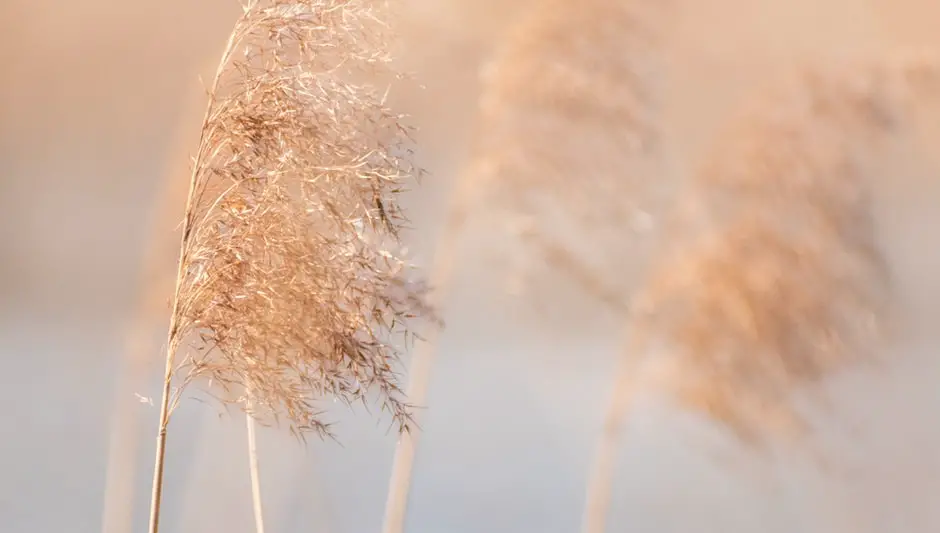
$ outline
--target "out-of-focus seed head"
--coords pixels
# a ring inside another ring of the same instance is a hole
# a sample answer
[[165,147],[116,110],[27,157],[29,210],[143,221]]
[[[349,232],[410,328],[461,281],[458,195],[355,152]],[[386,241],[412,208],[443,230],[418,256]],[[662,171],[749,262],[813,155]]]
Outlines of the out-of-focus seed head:
[[657,50],[659,12],[647,2],[604,0],[577,2],[546,0],[526,13],[511,29],[483,70],[479,116],[472,157],[467,170],[485,192],[483,205],[518,230],[522,245],[514,252],[533,264],[534,271],[524,273],[525,278],[541,272],[550,261],[552,271],[566,275],[595,297],[621,308],[629,285],[621,271],[625,262],[634,262],[640,235],[649,229],[650,211],[663,180],[657,152],[660,143],[659,104],[656,98],[660,55]]
[[904,124],[911,100],[898,97],[913,94],[906,84],[908,69],[881,65],[846,73],[807,71],[782,91],[773,91],[742,115],[717,142],[708,161],[681,198],[667,244],[638,299],[633,327],[641,350],[655,350],[657,385],[671,391],[678,402],[720,421],[750,443],[757,444],[779,436],[796,437],[808,428],[804,418],[793,405],[793,392],[849,366],[876,359],[890,317],[891,279],[876,238],[866,166],[878,143]]

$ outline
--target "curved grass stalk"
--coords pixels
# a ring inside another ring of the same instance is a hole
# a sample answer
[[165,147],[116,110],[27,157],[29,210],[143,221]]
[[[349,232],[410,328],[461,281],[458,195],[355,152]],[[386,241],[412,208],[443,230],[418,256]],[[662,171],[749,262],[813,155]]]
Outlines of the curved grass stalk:
[[615,372],[616,378],[609,404],[604,416],[602,433],[600,435],[587,481],[585,497],[585,505],[582,516],[581,529],[582,533],[601,533],[606,530],[607,518],[609,514],[618,448],[622,440],[622,435],[628,413],[637,396],[640,383],[635,372],[637,368],[635,352],[629,351],[618,358],[618,366]]
[[[135,490],[134,486],[141,405],[134,401],[134,395],[145,390],[151,355],[151,341],[164,308],[166,297],[171,293],[173,281],[169,274],[163,274],[164,268],[176,253],[171,232],[178,219],[184,191],[178,178],[179,174],[175,164],[171,164],[151,222],[151,234],[141,262],[140,293],[126,333],[125,346],[117,382],[109,440],[102,522],[102,533],[130,533],[132,529],[132,513]],[[196,117],[196,99],[187,99],[170,152],[171,158],[177,160],[191,141],[188,136],[190,117]]]
[[[401,433],[395,449],[383,524],[383,533],[398,533],[403,532],[414,467],[415,456],[420,436],[420,431],[406,431]],[[434,258],[429,273],[429,283],[433,291],[431,305],[436,309],[443,309],[445,299],[450,292],[456,270],[461,231],[466,220],[465,208],[467,196],[457,194],[455,198],[458,204],[453,207],[434,252]],[[436,330],[432,330],[431,334],[416,342],[409,368],[409,379],[405,394],[412,404],[420,407],[426,405],[431,373],[438,337]]]

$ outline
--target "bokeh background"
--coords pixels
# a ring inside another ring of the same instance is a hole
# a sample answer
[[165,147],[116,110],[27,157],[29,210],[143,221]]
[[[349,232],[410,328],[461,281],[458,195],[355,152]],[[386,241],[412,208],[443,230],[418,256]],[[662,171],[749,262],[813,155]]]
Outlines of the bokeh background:
[[[168,176],[182,180],[201,116],[199,74],[209,74],[239,8],[235,1],[2,0],[0,7],[0,258],[0,528],[5,533],[100,532],[110,425],[116,401],[142,413],[133,514],[138,529],[146,522],[156,409],[130,393],[116,395],[130,318],[135,309],[144,261]],[[717,431],[650,400],[636,410],[621,452],[611,529],[641,532],[931,532],[940,529],[940,356],[940,332],[930,326],[940,314],[940,158],[937,114],[924,119],[922,139],[897,144],[878,185],[878,220],[900,290],[903,322],[896,363],[846,377],[833,385],[835,404],[822,420],[831,422],[818,443],[834,460],[826,470],[794,455],[764,461],[745,457]],[[463,247],[456,290],[446,303],[447,331],[442,335],[418,457],[407,529],[413,533],[561,533],[578,528],[586,476],[618,352],[616,322],[561,286],[551,321],[505,295],[504,271],[480,254],[491,236],[471,229]],[[805,59],[836,62],[868,53],[925,48],[940,53],[940,3],[930,0],[673,0],[676,15],[669,36],[668,121],[676,143],[676,168],[692,168],[728,110],[765,77]],[[430,175],[408,201],[416,230],[409,238],[420,262],[427,263],[471,131],[480,62],[507,23],[523,9],[538,9],[539,0],[408,0],[404,60],[425,87],[395,96],[422,129],[421,158]],[[275,430],[262,430],[260,448],[268,529],[272,532],[365,533],[379,531],[395,438],[366,413],[333,409],[341,443],[312,441],[304,446]],[[243,417],[189,401],[172,421],[163,528],[168,532],[252,532]],[[158,396],[162,367],[159,323],[154,332],[143,397]],[[156,254],[171,271],[174,257]]]

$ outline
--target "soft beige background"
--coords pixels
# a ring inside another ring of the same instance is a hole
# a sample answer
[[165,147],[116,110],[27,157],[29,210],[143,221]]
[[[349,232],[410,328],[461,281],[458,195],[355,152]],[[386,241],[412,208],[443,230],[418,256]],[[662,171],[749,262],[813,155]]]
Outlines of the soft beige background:
[[[198,101],[197,74],[210,69],[238,7],[233,1],[5,0],[0,5],[0,260],[0,403],[4,404],[0,445],[0,530],[6,533],[97,532],[100,526],[109,424],[128,314],[133,310],[139,266],[162,179],[185,165],[184,146]],[[940,376],[935,321],[940,283],[940,188],[937,162],[925,157],[939,143],[901,144],[884,169],[878,217],[900,286],[906,327],[896,351],[906,357],[896,365],[838,383],[836,411],[844,418],[825,439],[838,467],[826,475],[790,459],[762,469],[743,461],[727,461],[727,447],[709,431],[652,403],[639,411],[624,447],[612,529],[642,532],[936,531],[940,526],[940,421]],[[468,245],[459,289],[449,303],[448,323],[425,417],[408,529],[414,533],[571,532],[578,526],[584,477],[609,389],[614,354],[610,320],[589,315],[562,328],[545,326],[499,296],[504,280]],[[758,81],[801,58],[834,61],[866,52],[940,45],[940,4],[927,0],[674,0],[668,95],[679,169],[692,165],[725,112]],[[408,61],[427,87],[423,93],[399,95],[424,129],[423,157],[432,174],[413,199],[418,257],[427,260],[451,176],[459,163],[472,114],[477,60],[520,3],[494,0],[410,0]],[[343,445],[314,442],[304,448],[271,430],[262,435],[265,495],[271,532],[318,531],[361,533],[379,530],[394,440],[381,424],[337,412]],[[170,436],[165,531],[240,533],[252,531],[241,417],[216,417],[216,408],[191,401],[174,420]],[[138,529],[145,523],[155,409],[127,397],[145,415],[134,512]],[[160,327],[154,327],[152,378],[142,395],[159,393]],[[839,529],[845,516],[855,525]]]

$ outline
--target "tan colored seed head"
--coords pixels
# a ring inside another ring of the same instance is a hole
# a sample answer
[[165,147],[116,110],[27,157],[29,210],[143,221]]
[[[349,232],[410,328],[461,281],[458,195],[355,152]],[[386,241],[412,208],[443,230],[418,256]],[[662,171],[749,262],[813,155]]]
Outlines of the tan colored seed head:
[[367,0],[255,0],[246,5],[214,84],[193,171],[193,184],[184,229],[181,273],[170,341],[171,349],[192,345],[176,359],[183,385],[198,379],[225,390],[213,394],[229,402],[250,403],[253,414],[264,421],[285,420],[294,432],[329,432],[316,404],[322,397],[364,402],[368,390],[375,390],[403,429],[411,416],[398,388],[393,364],[413,318],[428,313],[421,284],[410,278],[408,265],[397,255],[397,236],[404,219],[395,197],[415,172],[408,159],[409,129],[386,103],[386,89],[377,80],[394,76],[387,52],[392,37],[379,11]]
[[681,197],[670,238],[638,300],[634,328],[640,350],[655,351],[653,363],[658,382],[683,405],[720,421],[750,443],[764,443],[776,437],[794,438],[807,429],[804,418],[793,405],[793,392],[810,387],[840,370],[875,359],[890,316],[891,279],[875,235],[867,169],[879,141],[903,125],[910,101],[898,96],[911,94],[907,68],[880,65],[839,74],[809,71],[749,109],[718,139],[709,159]]

